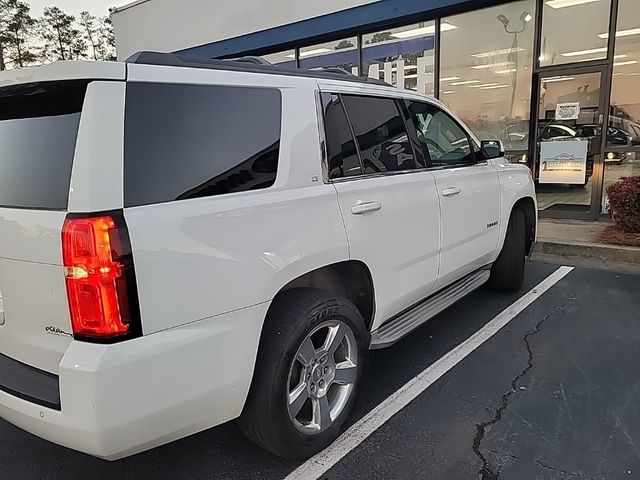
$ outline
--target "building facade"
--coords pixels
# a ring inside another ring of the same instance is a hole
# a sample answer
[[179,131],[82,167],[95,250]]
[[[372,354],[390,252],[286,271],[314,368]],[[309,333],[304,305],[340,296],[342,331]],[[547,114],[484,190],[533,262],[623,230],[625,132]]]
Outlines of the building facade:
[[112,11],[119,54],[123,58],[141,49],[178,52],[190,56],[222,59],[256,54],[285,67],[313,68],[338,67],[354,74],[379,78],[399,87],[435,96],[454,110],[481,139],[501,139],[511,161],[527,163],[537,181],[540,216],[593,220],[608,212],[606,187],[622,177],[640,175],[640,0],[520,0],[516,1],[408,0],[327,0],[320,2],[246,0],[230,5],[219,2],[144,0]]

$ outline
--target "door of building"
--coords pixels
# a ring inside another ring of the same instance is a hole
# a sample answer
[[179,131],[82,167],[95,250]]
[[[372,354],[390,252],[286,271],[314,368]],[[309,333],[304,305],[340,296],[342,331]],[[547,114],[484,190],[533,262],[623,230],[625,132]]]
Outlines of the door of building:
[[569,69],[554,68],[546,69],[537,75],[539,96],[535,134],[536,141],[532,143],[532,169],[536,185],[540,217],[583,219],[596,219],[602,210],[600,205],[603,164],[602,146],[605,100],[603,80],[605,76],[605,67],[585,67]]

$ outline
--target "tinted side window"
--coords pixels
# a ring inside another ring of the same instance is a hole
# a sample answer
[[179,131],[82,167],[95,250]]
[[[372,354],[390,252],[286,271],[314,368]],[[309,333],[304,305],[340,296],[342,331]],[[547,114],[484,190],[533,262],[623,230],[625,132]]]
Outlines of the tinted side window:
[[81,114],[88,82],[63,81],[27,84],[0,88],[0,206],[50,210],[63,210],[67,208],[74,155]]
[[327,152],[329,171],[329,178],[333,179],[361,175],[362,171],[354,139],[345,114],[343,106],[338,95],[332,94],[323,94],[324,121],[327,146]]
[[409,108],[418,131],[419,140],[424,143],[429,152],[433,166],[457,166],[473,164],[475,160],[474,151],[468,135],[453,118],[435,106],[426,103],[412,102]]
[[275,182],[279,155],[281,114],[281,96],[279,90],[245,87],[209,86],[162,84],[129,83],[127,89],[125,124],[125,206],[135,206],[266,188]]
[[357,138],[365,174],[410,170],[423,167],[417,164],[411,144],[408,138],[403,118],[402,118],[395,101],[391,99],[359,96],[342,95],[343,101]]

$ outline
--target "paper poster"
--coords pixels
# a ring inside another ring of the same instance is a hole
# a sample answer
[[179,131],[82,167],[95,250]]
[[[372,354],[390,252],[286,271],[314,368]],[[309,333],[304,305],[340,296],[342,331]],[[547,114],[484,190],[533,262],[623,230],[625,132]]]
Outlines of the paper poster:
[[580,102],[565,102],[563,103],[558,103],[556,107],[556,120],[578,120],[580,113]]
[[540,163],[539,182],[542,184],[576,184],[583,185],[586,180],[586,172],[588,148],[589,144],[588,140],[553,140],[555,141],[541,142],[540,155]]

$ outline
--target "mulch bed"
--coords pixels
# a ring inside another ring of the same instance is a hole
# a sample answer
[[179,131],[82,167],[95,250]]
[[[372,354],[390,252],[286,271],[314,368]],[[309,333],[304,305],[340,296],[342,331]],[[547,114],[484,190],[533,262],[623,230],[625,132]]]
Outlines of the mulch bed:
[[640,247],[640,234],[628,233],[622,231],[613,225],[606,228],[602,233],[600,237],[600,241],[606,244],[626,246],[636,247]]

